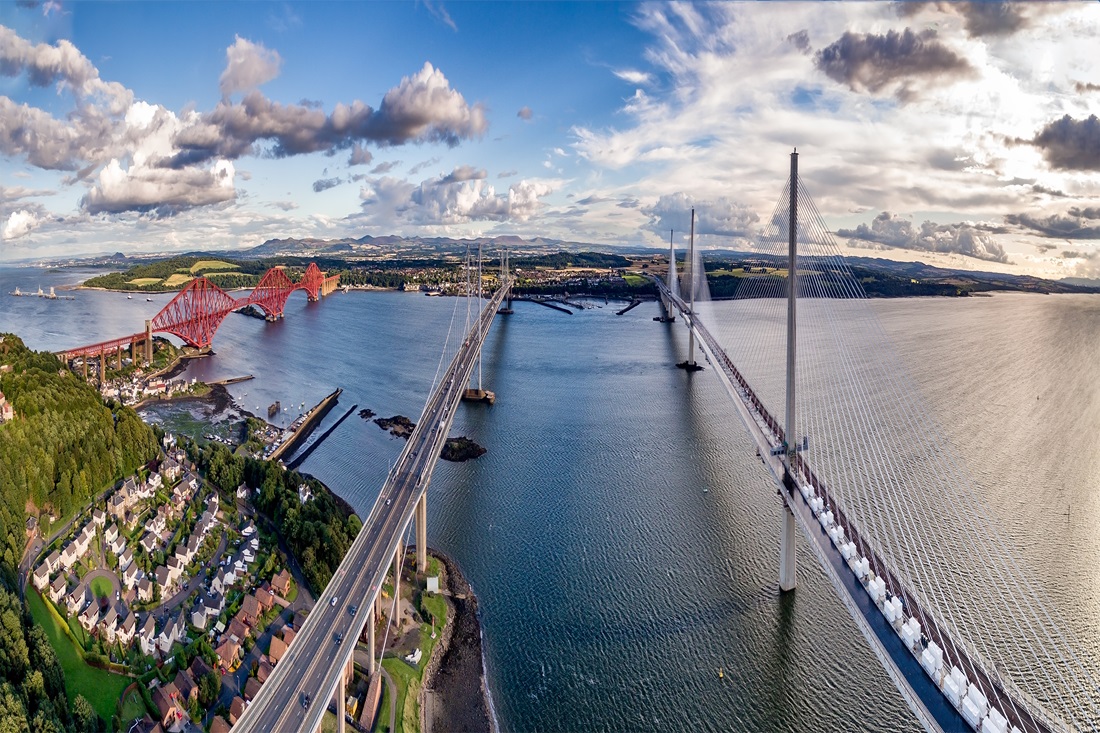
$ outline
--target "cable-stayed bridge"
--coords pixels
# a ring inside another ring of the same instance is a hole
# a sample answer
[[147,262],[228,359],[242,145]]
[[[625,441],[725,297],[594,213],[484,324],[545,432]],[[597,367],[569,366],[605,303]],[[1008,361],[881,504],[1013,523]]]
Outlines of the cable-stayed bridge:
[[787,186],[754,249],[760,253],[758,265],[746,267],[734,301],[708,302],[705,276],[692,239],[681,283],[672,251],[667,279],[656,279],[667,321],[677,313],[689,329],[689,358],[679,365],[692,371],[703,367],[695,361],[696,341],[728,394],[781,498],[779,585],[784,592],[796,587],[795,536],[799,529],[867,641],[922,725],[928,730],[1018,733],[1100,729],[1100,695],[1094,673],[1085,667],[1076,641],[1052,613],[977,497],[971,481],[891,351],[861,287],[797,176],[797,153],[793,153]]
[[[445,372],[437,380],[417,425],[390,473],[371,512],[365,517],[362,529],[285,654],[232,730],[236,731],[318,731],[330,698],[335,696],[339,712],[345,710],[344,696],[357,640],[366,628],[372,666],[375,655],[375,616],[380,588],[391,564],[397,569],[404,554],[404,537],[411,522],[416,521],[417,570],[426,570],[426,490],[457,409],[478,364],[481,348],[499,308],[510,291],[512,280],[503,268],[499,286],[474,319]],[[344,715],[338,714],[338,727],[344,729]],[[395,572],[395,598],[400,573]]]

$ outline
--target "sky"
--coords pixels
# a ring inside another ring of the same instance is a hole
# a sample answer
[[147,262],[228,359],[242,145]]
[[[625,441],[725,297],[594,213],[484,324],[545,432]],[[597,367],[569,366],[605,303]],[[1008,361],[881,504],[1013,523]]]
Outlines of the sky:
[[789,175],[789,153],[797,146],[801,180],[841,247],[851,254],[1050,277],[1100,277],[1100,3],[850,3],[350,2],[124,2],[0,0],[0,262],[121,251],[129,253],[247,248],[273,238],[536,236],[597,244],[666,247],[671,229],[682,246],[694,206],[697,246],[748,250],[771,216]]

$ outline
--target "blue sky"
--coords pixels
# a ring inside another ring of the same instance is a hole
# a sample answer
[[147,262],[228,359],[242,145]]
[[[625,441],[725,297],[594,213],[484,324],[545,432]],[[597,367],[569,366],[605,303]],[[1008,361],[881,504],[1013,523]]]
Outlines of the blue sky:
[[1100,230],[1100,74],[1093,60],[1100,24],[1100,4],[1012,5],[722,3],[700,4],[433,2],[249,3],[0,3],[0,261],[102,251],[171,251],[252,246],[273,237],[466,236],[513,234],[600,243],[663,246],[670,226],[683,231],[689,207],[698,209],[702,246],[748,248],[783,187],[790,147],[799,146],[805,182],[841,244],[854,253],[1051,276],[1096,275]]

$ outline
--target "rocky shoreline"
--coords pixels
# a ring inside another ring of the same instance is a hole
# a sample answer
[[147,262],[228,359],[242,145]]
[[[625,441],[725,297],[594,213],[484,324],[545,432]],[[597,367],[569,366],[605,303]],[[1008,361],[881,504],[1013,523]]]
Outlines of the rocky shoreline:
[[448,590],[448,622],[442,637],[426,667],[420,703],[423,731],[467,731],[479,733],[496,733],[496,726],[490,711],[489,695],[484,675],[482,642],[477,600],[465,578],[453,560],[440,551],[429,548],[429,553],[440,560],[444,568],[440,585]]

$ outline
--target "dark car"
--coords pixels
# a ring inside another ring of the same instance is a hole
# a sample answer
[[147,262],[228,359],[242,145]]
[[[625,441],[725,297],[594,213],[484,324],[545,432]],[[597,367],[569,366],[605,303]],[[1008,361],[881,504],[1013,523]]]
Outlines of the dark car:
[[357,610],[357,606],[352,604],[349,608],[349,614],[353,616],[356,614]]
[[307,693],[303,693],[301,699],[301,703],[303,708],[308,708],[310,703],[310,695]]
[[338,646],[342,643],[343,635],[343,634],[338,632],[334,634],[334,640],[336,645]]

